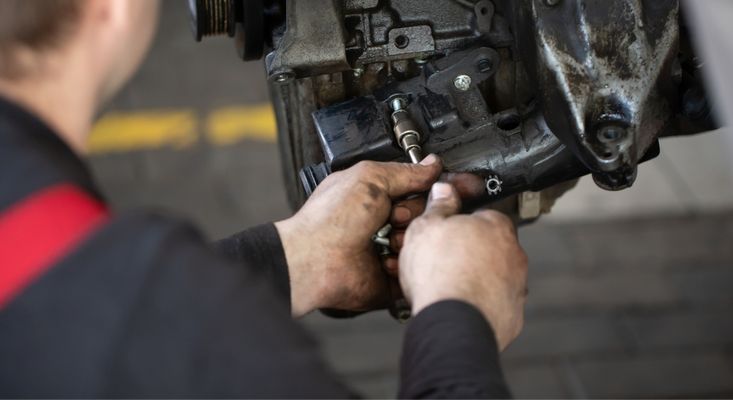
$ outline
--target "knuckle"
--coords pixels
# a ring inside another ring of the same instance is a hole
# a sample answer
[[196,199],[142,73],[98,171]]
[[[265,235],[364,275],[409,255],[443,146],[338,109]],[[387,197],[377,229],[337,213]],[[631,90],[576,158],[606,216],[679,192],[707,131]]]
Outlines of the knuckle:
[[443,211],[456,210],[460,208],[461,202],[458,196],[452,191],[450,196],[438,199],[431,199],[429,206],[430,208],[439,210]]
[[495,224],[500,227],[509,228],[513,230],[513,223],[511,219],[505,214],[498,211],[492,210],[483,211],[485,217]]
[[367,160],[360,161],[352,167],[353,171],[358,175],[368,175],[373,173],[376,168],[376,162]]
[[424,215],[414,220],[413,220],[407,230],[408,235],[410,232],[417,233],[425,233],[431,230],[434,225],[439,221],[435,216]]
[[428,167],[417,164],[398,163],[398,167],[401,169],[400,173],[408,177],[412,187],[427,188],[435,182],[437,178],[436,174]]
[[337,181],[342,180],[344,179],[346,175],[345,171],[338,171],[330,174],[324,179],[324,183],[329,183],[333,181]]

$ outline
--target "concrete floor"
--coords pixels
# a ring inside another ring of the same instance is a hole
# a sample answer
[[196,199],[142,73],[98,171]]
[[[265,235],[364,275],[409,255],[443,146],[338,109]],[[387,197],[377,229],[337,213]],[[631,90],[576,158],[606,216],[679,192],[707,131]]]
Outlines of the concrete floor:
[[[670,140],[662,144],[663,156],[641,167],[638,185],[621,193],[602,192],[586,180],[559,202],[553,215],[519,231],[530,258],[530,292],[525,331],[503,356],[506,373],[516,397],[567,398],[606,397],[733,397],[733,245],[733,168],[729,136],[721,132],[703,136]],[[267,142],[241,141],[228,146],[214,146],[203,141],[183,149],[163,149],[95,155],[92,160],[97,177],[118,210],[142,207],[160,208],[195,220],[212,239],[255,224],[287,217],[290,213],[285,200],[276,144]],[[214,39],[196,45],[189,33],[183,3],[166,1],[160,34],[150,57],[131,85],[110,105],[109,110],[142,110],[190,107],[203,114],[222,106],[267,102],[262,64],[237,62],[231,41]],[[338,322],[314,314],[303,321],[319,339],[326,358],[350,384],[368,397],[392,397],[396,392],[398,358],[403,327],[389,319],[383,312]]]

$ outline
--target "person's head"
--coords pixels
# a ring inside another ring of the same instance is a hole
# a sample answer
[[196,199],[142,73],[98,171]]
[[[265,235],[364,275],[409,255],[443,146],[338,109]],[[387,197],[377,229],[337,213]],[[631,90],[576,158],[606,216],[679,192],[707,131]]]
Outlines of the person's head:
[[69,83],[91,88],[96,102],[101,102],[116,92],[135,72],[148,48],[155,30],[159,5],[159,0],[0,0],[0,83],[15,85],[25,82],[41,82],[57,79],[77,80]]

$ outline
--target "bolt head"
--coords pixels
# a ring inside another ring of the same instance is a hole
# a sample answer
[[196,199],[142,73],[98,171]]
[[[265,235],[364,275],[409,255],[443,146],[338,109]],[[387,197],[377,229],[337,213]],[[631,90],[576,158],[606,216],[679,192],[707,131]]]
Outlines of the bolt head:
[[454,85],[457,90],[462,91],[467,91],[470,89],[472,81],[470,76],[466,75],[458,75],[454,80]]
[[489,59],[482,59],[484,60],[480,60],[478,64],[478,68],[479,72],[484,73],[486,73],[491,71],[493,67],[493,62]]
[[286,72],[282,72],[276,73],[271,77],[272,81],[278,84],[284,84],[289,82],[293,80],[295,77],[294,73],[293,73],[289,71],[284,71]]
[[403,110],[406,106],[407,102],[406,102],[405,98],[399,96],[394,98],[390,101],[390,106],[393,112],[394,111]]
[[557,5],[562,1],[560,0],[544,0],[544,2],[547,6],[552,7],[556,6]]

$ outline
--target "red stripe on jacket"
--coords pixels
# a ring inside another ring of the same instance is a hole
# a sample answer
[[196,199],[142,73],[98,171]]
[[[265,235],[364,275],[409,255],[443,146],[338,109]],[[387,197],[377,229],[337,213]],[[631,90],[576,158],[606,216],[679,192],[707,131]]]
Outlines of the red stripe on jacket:
[[0,310],[4,307],[53,266],[76,248],[93,231],[109,218],[106,206],[72,184],[58,184],[35,193],[0,213]]

